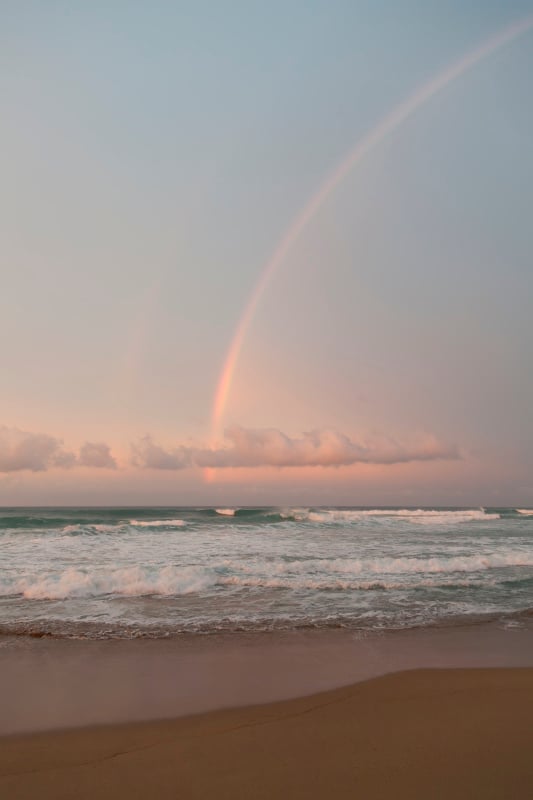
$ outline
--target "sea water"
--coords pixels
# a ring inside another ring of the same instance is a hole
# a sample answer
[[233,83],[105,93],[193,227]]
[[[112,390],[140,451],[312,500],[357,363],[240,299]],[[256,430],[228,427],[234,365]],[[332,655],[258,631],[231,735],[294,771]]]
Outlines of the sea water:
[[166,637],[185,632],[203,633],[341,627],[357,630],[389,630],[497,619],[509,626],[520,626],[533,607],[533,511],[526,509],[318,508],[85,508],[0,509],[0,633],[99,638]]

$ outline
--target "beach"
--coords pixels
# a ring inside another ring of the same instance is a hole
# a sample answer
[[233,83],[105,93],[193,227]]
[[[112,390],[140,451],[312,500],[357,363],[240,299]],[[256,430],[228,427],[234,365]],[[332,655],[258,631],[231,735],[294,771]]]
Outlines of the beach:
[[0,636],[0,736],[180,717],[221,709],[266,704],[315,694],[401,671],[421,669],[497,668],[533,667],[533,620],[525,615],[521,620],[457,625],[390,632],[333,630],[316,630],[244,634],[174,636],[166,639],[100,640]]
[[532,754],[533,669],[515,669],[421,670],[396,673],[328,692],[283,702],[214,712],[167,721],[108,726],[4,738],[0,750],[0,795],[7,798],[140,798],[152,795],[158,798],[269,798],[273,797],[314,798],[329,796],[340,798],[529,798],[533,777]]
[[526,798],[532,785],[533,619],[531,611],[533,515],[510,509],[135,509],[7,509],[1,518],[4,559],[0,604],[0,798],[144,798],[273,797]]
[[484,624],[360,636],[345,631],[174,638],[170,640],[98,641],[3,637],[0,652],[0,734],[0,797],[5,798],[141,798],[153,793],[159,798],[258,797],[323,797],[478,798],[529,797],[532,779],[533,645],[531,626],[525,619],[521,625]]

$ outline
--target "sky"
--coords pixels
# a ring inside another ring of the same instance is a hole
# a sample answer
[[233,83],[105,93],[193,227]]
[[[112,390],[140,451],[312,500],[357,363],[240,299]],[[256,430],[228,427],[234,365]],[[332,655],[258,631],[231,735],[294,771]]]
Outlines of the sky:
[[[0,219],[2,291],[0,297],[0,503],[4,505],[94,504],[533,505],[533,228],[530,221],[533,204],[533,0],[376,1],[168,2],[0,0]],[[487,51],[379,138],[374,132],[424,86],[489,42]],[[297,228],[299,218],[330,177],[362,141],[373,142]],[[515,36],[490,49],[499,34],[522,22]]]

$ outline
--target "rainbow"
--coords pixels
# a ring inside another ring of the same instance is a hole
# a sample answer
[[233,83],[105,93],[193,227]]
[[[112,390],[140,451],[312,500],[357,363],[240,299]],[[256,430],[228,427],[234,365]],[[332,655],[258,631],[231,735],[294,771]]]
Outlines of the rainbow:
[[211,421],[211,433],[213,441],[219,436],[220,423],[224,413],[236,368],[245,338],[265,289],[280,267],[293,244],[300,236],[325,201],[346,177],[367,155],[417,111],[442,90],[462,76],[474,66],[533,28],[533,14],[505,28],[487,41],[439,73],[415,91],[404,101],[397,106],[358,142],[342,162],[325,180],[290,224],[268,262],[264,266],[244,308],[227,351],[214,396]]

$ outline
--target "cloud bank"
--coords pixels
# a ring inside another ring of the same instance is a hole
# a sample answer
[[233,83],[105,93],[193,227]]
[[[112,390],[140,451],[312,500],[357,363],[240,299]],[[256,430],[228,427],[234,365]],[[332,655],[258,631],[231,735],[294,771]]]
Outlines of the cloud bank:
[[111,454],[109,446],[103,443],[96,443],[86,442],[80,449],[79,455],[64,449],[62,441],[55,437],[45,434],[26,431],[16,428],[0,426],[0,472],[7,473],[26,470],[36,472],[45,471],[52,468],[92,467],[99,468],[116,468],[116,462]]
[[277,429],[247,429],[236,426],[226,430],[225,437],[230,446],[211,448],[199,448],[180,445],[174,448],[166,449],[155,443],[149,436],[145,436],[132,446],[132,464],[141,468],[167,470],[177,470],[193,467],[207,468],[271,467],[338,467],[356,464],[392,464],[460,458],[456,447],[442,444],[433,437],[427,437],[411,445],[406,445],[391,439],[381,439],[363,443],[353,441],[346,435],[333,430],[317,430],[304,433],[298,438],[292,438]]
[[[386,465],[460,458],[456,447],[443,444],[431,436],[408,445],[391,439],[382,438],[359,442],[336,430],[316,430],[304,433],[299,437],[291,437],[276,429],[249,429],[236,426],[225,430],[225,445],[209,448],[183,445],[167,448],[157,444],[148,434],[133,444],[131,450],[131,464],[139,469],[160,470],[181,470],[193,468],[246,468],[269,467],[285,468],[296,467],[339,467],[357,464],[379,464]],[[108,444],[101,442],[85,442],[77,453],[65,449],[61,440],[49,435],[0,426],[0,474],[26,470],[36,472],[57,468],[68,469],[82,467],[100,469],[117,469],[117,463]]]

